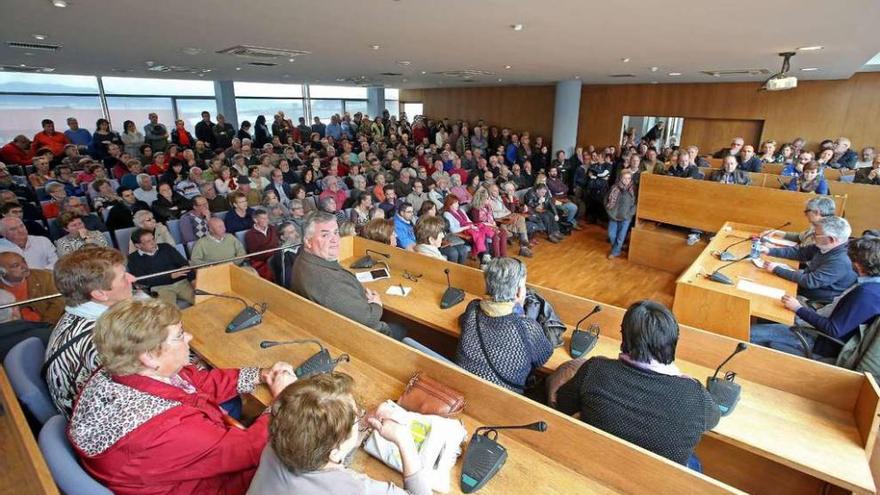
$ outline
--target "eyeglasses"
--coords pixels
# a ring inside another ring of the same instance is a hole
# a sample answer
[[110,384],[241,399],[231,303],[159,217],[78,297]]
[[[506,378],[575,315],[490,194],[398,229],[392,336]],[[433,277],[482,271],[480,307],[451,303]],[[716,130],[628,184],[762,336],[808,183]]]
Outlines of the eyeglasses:
[[405,270],[402,276],[403,276],[404,279],[417,283],[419,280],[423,275],[424,274],[415,274],[408,272],[410,271]]

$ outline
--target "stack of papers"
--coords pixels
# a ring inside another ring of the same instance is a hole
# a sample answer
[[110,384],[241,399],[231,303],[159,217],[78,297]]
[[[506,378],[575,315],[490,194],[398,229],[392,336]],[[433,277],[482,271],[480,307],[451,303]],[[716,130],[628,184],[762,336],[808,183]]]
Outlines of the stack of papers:
[[401,296],[407,296],[412,289],[411,287],[405,287],[398,285],[391,285],[386,291],[386,295]]
[[737,282],[736,288],[743,291],[780,300],[785,293],[784,290],[756,283],[748,280],[741,279]]

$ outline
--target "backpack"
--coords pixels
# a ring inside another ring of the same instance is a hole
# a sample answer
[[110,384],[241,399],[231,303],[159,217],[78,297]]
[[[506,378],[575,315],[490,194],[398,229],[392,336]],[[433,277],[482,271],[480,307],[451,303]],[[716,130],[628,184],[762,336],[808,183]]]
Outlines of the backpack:
[[876,378],[880,377],[880,337],[880,316],[877,316],[872,323],[860,325],[857,333],[845,343],[836,360],[836,365],[853,371],[870,373]]

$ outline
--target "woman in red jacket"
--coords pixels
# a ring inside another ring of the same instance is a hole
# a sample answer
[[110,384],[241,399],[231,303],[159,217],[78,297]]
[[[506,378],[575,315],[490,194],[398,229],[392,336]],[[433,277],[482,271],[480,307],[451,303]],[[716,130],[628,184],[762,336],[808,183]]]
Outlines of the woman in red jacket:
[[295,380],[292,367],[285,363],[277,363],[270,369],[249,368],[203,371],[189,364],[189,343],[192,336],[182,329],[179,308],[160,299],[121,301],[102,315],[96,323],[93,340],[103,366],[87,381],[74,406],[68,434],[87,471],[116,494],[130,495],[187,494],[244,494],[257,467],[261,453],[267,441],[269,417],[264,413],[246,430],[235,424],[218,404],[254,389],[261,382],[266,383],[274,396]]

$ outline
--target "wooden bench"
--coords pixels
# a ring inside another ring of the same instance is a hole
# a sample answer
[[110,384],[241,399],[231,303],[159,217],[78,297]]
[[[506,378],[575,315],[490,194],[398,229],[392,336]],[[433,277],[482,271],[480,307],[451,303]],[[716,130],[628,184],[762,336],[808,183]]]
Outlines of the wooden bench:
[[0,366],[0,459],[2,459],[3,473],[0,477],[0,494],[34,494],[59,495],[58,490],[17,399],[4,369]]
[[[543,420],[549,425],[545,433],[517,430],[503,431],[499,438],[510,454],[505,467],[480,492],[490,494],[587,493],[603,494],[648,492],[675,495],[686,493],[726,494],[740,492],[719,482],[624,442],[580,422],[471,375],[454,366],[450,366],[321,307],[239,268],[223,265],[199,271],[197,282],[201,289],[268,303],[268,310],[261,325],[236,334],[225,334],[223,328],[241,308],[221,298],[200,296],[196,305],[184,311],[184,326],[194,335],[191,347],[209,363],[217,367],[267,366],[279,359],[299,364],[316,351],[315,345],[290,345],[261,350],[259,343],[262,339],[283,340],[316,337],[335,356],[344,352],[350,354],[351,361],[336,368],[355,377],[358,395],[366,407],[375,407],[383,401],[397,399],[412,375],[420,371],[464,393],[468,402],[461,418],[469,433],[479,425],[520,424]],[[359,450],[353,468],[374,478],[401,483],[401,476]],[[459,494],[460,458],[453,471],[451,494]],[[268,392],[262,385],[254,396],[264,404],[271,402]]]
[[[737,410],[704,438],[698,449],[707,474],[738,488],[753,493],[818,493],[828,484],[859,493],[874,492],[867,454],[872,450],[877,429],[878,390],[871,377],[752,345],[749,350],[734,359],[726,369],[735,370],[743,387],[743,395]],[[459,334],[458,318],[468,302],[484,293],[483,275],[479,270],[431,258],[360,238],[344,238],[340,262],[346,267],[369,249],[392,255],[387,260],[392,268],[392,278],[365,285],[382,294],[385,310],[414,324],[424,325],[456,342]],[[684,372],[701,380],[710,375],[736,346],[737,340],[681,325],[676,362]],[[603,310],[586,323],[598,322],[602,329],[600,341],[591,355],[616,357],[621,346],[619,331],[624,309],[603,305]],[[596,301],[529,284],[554,306],[565,324],[570,328],[596,305]],[[440,310],[439,302],[446,285],[444,269],[449,269],[452,285],[467,292],[466,301],[448,310]],[[554,352],[543,371],[551,371],[572,358],[567,353],[570,331],[565,334],[566,344]],[[406,298],[384,295],[389,286],[399,284],[413,288]],[[418,282],[408,281],[401,276],[404,271],[422,275]]]

